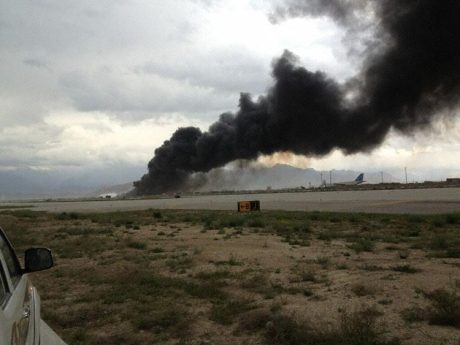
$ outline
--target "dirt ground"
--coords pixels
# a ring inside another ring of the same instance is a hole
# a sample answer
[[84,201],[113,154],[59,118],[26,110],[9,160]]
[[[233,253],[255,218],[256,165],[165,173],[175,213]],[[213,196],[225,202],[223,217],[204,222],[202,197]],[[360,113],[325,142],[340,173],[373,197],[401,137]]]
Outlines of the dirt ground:
[[[460,344],[459,310],[460,304],[460,259],[450,246],[453,238],[458,238],[459,223],[451,219],[443,223],[437,218],[390,218],[362,215],[356,219],[334,214],[323,215],[302,213],[276,215],[279,223],[274,223],[264,215],[248,220],[214,221],[225,216],[218,214],[195,219],[196,213],[170,216],[150,211],[138,213],[97,216],[39,214],[31,218],[14,212],[0,214],[0,221],[8,227],[7,231],[14,244],[21,250],[29,244],[48,246],[55,250],[57,266],[49,271],[34,274],[33,279],[42,297],[43,318],[70,344],[334,344],[329,338],[342,337],[334,343],[353,344]],[[319,341],[306,341],[311,331]],[[360,330],[367,327],[369,334],[354,334]],[[450,255],[440,255],[440,249],[450,250]],[[447,320],[440,318],[441,313],[448,314]]]
[[[333,324],[338,320],[341,310],[352,311],[368,307],[374,308],[382,313],[381,320],[387,326],[389,336],[397,336],[405,344],[457,344],[460,340],[460,329],[430,325],[425,322],[409,324],[400,317],[404,310],[415,307],[427,307],[427,302],[422,296],[420,291],[431,291],[460,283],[460,259],[443,259],[429,258],[424,251],[387,243],[379,243],[372,252],[355,253],[347,247],[348,243],[342,240],[327,242],[317,240],[311,242],[308,247],[290,245],[275,235],[245,233],[223,240],[224,235],[203,233],[200,226],[187,227],[182,224],[176,224],[182,231],[171,237],[159,240],[149,231],[142,231],[136,234],[139,239],[151,241],[153,246],[160,246],[170,252],[199,249],[193,256],[194,265],[186,272],[192,276],[204,271],[212,272],[216,270],[215,263],[229,261],[232,257],[238,264],[225,268],[238,272],[245,272],[248,268],[267,276],[269,283],[298,289],[301,293],[291,294],[281,294],[272,300],[256,294],[250,297],[269,308],[273,303],[280,303],[284,312],[314,322],[318,321]],[[410,274],[391,270],[401,265],[408,265],[420,271]],[[301,273],[306,271],[311,272],[317,277],[315,281],[303,281]],[[170,227],[159,227],[158,231],[171,232]],[[218,340],[211,335],[211,343],[222,343],[222,339]],[[352,292],[362,286],[363,294]],[[305,296],[301,291],[310,291],[312,296]],[[228,344],[238,341],[233,338]],[[402,260],[400,254],[408,256]]]

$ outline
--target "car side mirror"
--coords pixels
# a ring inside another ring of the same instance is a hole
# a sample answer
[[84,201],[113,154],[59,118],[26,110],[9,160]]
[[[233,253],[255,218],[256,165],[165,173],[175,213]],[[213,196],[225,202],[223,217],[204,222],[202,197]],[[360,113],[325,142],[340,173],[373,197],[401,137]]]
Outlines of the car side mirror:
[[25,267],[24,271],[27,273],[39,271],[51,268],[54,264],[51,252],[48,248],[30,248],[25,251]]

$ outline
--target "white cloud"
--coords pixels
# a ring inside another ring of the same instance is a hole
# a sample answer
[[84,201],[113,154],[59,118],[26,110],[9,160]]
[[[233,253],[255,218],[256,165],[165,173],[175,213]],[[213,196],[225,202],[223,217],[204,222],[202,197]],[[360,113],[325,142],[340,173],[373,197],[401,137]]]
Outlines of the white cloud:
[[146,164],[153,154],[154,149],[158,146],[176,130],[178,125],[183,126],[189,125],[188,120],[180,116],[169,116],[135,122],[124,123],[107,115],[100,113],[93,113],[91,117],[77,113],[68,113],[66,114],[52,114],[45,119],[48,128],[52,128],[59,132],[55,141],[47,143],[37,150],[36,155],[45,165],[56,162],[60,165],[77,165],[90,167],[108,165],[112,163],[122,163],[139,165]]

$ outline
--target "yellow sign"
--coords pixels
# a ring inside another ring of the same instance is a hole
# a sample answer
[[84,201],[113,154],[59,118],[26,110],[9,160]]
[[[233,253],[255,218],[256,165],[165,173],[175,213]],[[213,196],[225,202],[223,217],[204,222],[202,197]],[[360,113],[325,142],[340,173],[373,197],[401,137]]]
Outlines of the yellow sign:
[[242,202],[238,202],[238,211],[241,212],[250,212],[251,210],[251,205],[249,201],[240,201]]
[[238,212],[242,212],[242,213],[254,211],[260,211],[260,201],[256,200],[257,201],[241,201],[237,202],[237,208]]

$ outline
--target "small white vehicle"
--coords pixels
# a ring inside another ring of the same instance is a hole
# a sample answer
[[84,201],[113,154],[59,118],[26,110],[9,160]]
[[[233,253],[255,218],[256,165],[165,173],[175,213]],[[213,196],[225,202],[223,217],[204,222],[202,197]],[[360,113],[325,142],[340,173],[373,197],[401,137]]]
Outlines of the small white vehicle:
[[21,268],[17,257],[13,248],[7,238],[3,230],[0,227],[0,345],[66,345],[46,324],[40,317],[40,297],[28,278],[28,273],[44,270],[53,267],[53,259],[50,250],[45,248],[29,248],[25,253],[24,268]]

